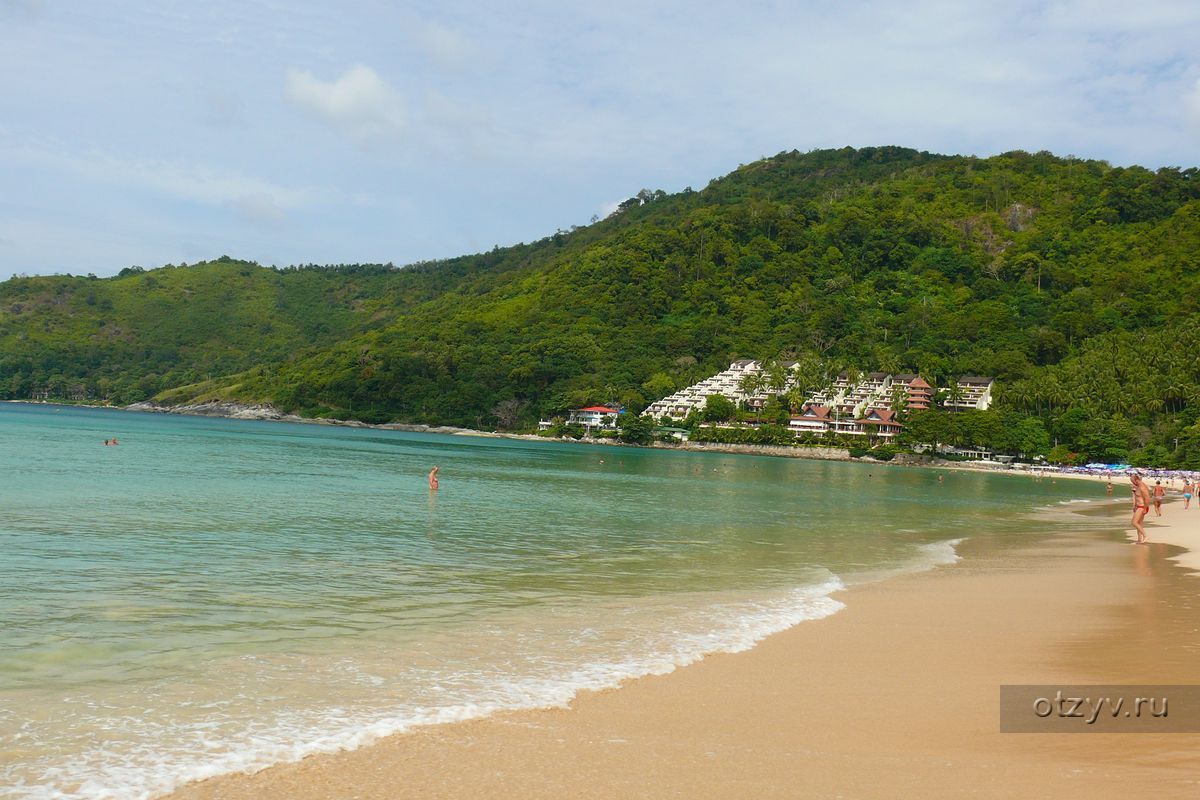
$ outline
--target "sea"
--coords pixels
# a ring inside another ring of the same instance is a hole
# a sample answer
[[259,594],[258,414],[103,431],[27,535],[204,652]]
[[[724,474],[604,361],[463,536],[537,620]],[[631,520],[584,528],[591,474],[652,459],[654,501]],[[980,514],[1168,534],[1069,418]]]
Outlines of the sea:
[[[634,677],[666,673],[716,652],[742,652],[772,633],[839,612],[844,587],[951,564],[963,540],[1052,532],[1055,521],[1044,510],[1102,495],[1100,485],[882,465],[169,415],[36,404],[0,404],[0,798],[47,800],[157,797],[188,781],[358,746],[413,727],[480,717],[499,710],[562,706],[581,690],[612,687]],[[440,466],[441,488],[431,492],[426,474]]]

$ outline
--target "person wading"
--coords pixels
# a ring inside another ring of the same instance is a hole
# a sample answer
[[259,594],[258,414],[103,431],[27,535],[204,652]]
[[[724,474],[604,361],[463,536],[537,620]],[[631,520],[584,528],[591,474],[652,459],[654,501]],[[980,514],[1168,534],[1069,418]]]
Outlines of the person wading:
[[1132,471],[1129,476],[1132,486],[1131,486],[1133,506],[1132,524],[1135,529],[1137,536],[1136,543],[1146,543],[1147,538],[1143,522],[1150,506],[1151,496],[1149,488],[1142,479],[1140,474]]

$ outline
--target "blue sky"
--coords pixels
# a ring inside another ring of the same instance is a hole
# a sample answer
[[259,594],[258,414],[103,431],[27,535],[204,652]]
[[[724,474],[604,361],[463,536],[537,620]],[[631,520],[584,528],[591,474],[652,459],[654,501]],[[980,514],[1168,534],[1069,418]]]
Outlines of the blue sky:
[[1200,165],[1200,2],[741,2],[345,2],[0,0],[0,275],[64,272],[109,275],[128,265],[154,266],[230,255],[269,264],[413,261],[452,256],[542,237],[607,211],[640,189],[699,187],[743,163],[784,150],[894,143],[938,152],[988,155],[1013,149],[1042,150],[1154,167]]

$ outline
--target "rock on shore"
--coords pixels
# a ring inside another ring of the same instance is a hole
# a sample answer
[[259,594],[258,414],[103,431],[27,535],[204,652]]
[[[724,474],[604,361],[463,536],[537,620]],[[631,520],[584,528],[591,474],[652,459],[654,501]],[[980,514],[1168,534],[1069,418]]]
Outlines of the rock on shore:
[[229,402],[212,402],[173,406],[164,406],[148,401],[131,404],[125,407],[129,410],[232,418],[239,419],[274,420],[298,420],[301,418],[283,413],[268,405],[252,405]]

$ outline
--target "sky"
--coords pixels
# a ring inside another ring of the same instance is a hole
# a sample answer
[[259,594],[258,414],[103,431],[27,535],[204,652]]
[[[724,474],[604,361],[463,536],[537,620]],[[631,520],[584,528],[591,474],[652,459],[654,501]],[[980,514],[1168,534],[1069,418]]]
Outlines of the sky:
[[478,2],[175,0],[0,0],[0,280],[15,274],[113,274],[124,267],[187,263],[228,255],[267,264],[411,262],[449,257],[540,238],[606,214],[640,189],[698,189],[741,164],[786,150],[895,144],[941,153],[990,155],[1020,148],[1147,166],[1200,166],[1200,2],[1106,1],[721,2]]

